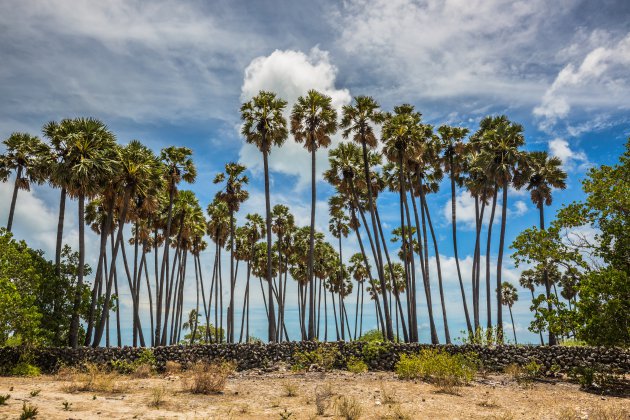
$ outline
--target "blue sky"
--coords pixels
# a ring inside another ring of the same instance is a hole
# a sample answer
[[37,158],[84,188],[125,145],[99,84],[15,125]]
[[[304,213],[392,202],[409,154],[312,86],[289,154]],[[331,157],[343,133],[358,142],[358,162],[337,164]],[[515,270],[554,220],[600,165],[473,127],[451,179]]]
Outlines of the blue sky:
[[[338,108],[356,95],[371,94],[388,110],[400,103],[414,103],[427,123],[463,125],[473,129],[484,115],[504,113],[524,125],[528,150],[546,150],[562,159],[569,176],[567,190],[556,192],[547,218],[562,204],[581,198],[580,181],[589,166],[615,162],[630,131],[628,114],[630,89],[630,4],[626,1],[529,0],[419,1],[404,0],[294,1],[102,1],[26,0],[0,4],[0,138],[6,138],[13,130],[38,134],[46,121],[77,116],[93,116],[106,122],[123,144],[135,137],[156,150],[171,144],[191,146],[199,172],[197,183],[188,187],[196,192],[204,208],[214,195],[213,176],[226,162],[239,160],[250,168],[252,198],[244,205],[242,215],[264,208],[260,153],[243,143],[239,135],[239,105],[261,89],[273,90],[291,102],[312,87],[329,94]],[[300,224],[308,223],[310,200],[310,159],[306,151],[290,138],[284,147],[271,152],[272,204],[289,204]],[[43,186],[18,197],[15,234],[49,253],[53,248],[58,192]],[[428,201],[437,230],[444,269],[451,335],[464,328],[456,282],[449,220],[445,211],[450,199],[447,184]],[[537,223],[537,213],[524,192],[510,192],[507,244],[523,229]],[[473,242],[471,201],[465,194],[460,197],[460,257],[469,280]],[[519,289],[522,300],[515,307],[515,323],[522,342],[536,339],[527,329],[530,317],[526,291]],[[318,185],[317,225],[323,230],[327,225],[326,200],[332,190],[322,181]],[[379,203],[386,225],[396,227],[397,198],[385,195]],[[66,242],[77,244],[76,205],[68,206]],[[11,185],[0,185],[0,218],[6,218]],[[519,272],[507,258],[504,277],[517,285]],[[346,256],[359,248],[352,237],[344,242]],[[420,310],[421,337],[426,338],[426,311]],[[326,168],[326,151],[318,155],[318,174]],[[255,324],[255,335],[264,336],[265,325],[262,319]],[[194,285],[187,288],[188,303],[194,301]],[[206,255],[204,265],[210,271],[211,255]]]

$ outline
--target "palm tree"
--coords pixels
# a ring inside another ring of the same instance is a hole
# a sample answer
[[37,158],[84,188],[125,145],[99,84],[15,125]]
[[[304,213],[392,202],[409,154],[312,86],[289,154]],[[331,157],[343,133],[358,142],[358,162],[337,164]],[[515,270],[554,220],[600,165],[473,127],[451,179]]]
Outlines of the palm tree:
[[[557,157],[549,157],[547,152],[543,151],[537,151],[528,153],[525,160],[525,165],[523,165],[521,177],[516,177],[515,182],[518,186],[525,185],[527,191],[530,191],[531,199],[539,210],[540,229],[545,231],[544,205],[548,206],[552,204],[552,188],[565,189],[566,185],[567,173],[562,170],[562,161]],[[546,266],[543,270],[543,281],[545,286],[548,305],[548,309],[551,310],[551,284]],[[550,329],[549,334],[549,345],[553,345],[557,344],[557,339]]]
[[369,168],[368,147],[372,149],[377,146],[377,139],[374,133],[373,125],[382,123],[384,119],[383,114],[378,110],[379,106],[377,102],[370,97],[362,96],[354,98],[354,105],[345,105],[342,111],[343,115],[341,121],[340,126],[343,130],[343,137],[348,139],[352,133],[352,139],[360,144],[362,148],[364,175],[367,186],[367,199],[371,217],[372,228],[377,256],[376,263],[380,285],[383,292],[383,307],[385,322],[385,337],[391,341],[394,339],[391,316],[389,311],[388,298],[385,292],[386,287],[384,275],[383,264],[375,214],[375,204],[373,197],[371,178]]
[[515,331],[515,327],[512,312],[512,307],[518,299],[518,294],[517,290],[511,283],[507,282],[503,282],[501,285],[500,293],[502,297],[502,303],[508,307],[510,315],[513,331],[515,344],[518,344],[516,335]]
[[247,176],[242,175],[246,167],[237,163],[231,162],[225,165],[225,173],[218,173],[214,180],[215,184],[226,182],[225,187],[216,194],[217,199],[224,201],[227,205],[229,210],[230,224],[230,297],[230,303],[228,307],[227,341],[230,343],[234,343],[234,293],[236,281],[234,266],[234,235],[235,225],[234,215],[239,209],[241,204],[249,198],[249,193],[242,187],[249,182]]
[[[405,186],[408,175],[408,168],[406,164],[414,150],[419,147],[422,134],[420,126],[421,114],[414,111],[413,106],[405,104],[394,108],[394,115],[388,115],[382,128],[382,138],[385,143],[385,156],[397,167],[398,181],[393,183],[399,189],[399,199],[401,230],[401,236],[404,250],[407,243],[411,243],[410,226],[405,227],[405,211],[407,204]],[[411,291],[408,295],[409,323],[411,334],[411,341],[417,341],[417,317],[415,313],[415,286],[410,275],[406,259],[404,268],[406,288]],[[412,274],[415,270],[413,259],[413,253],[409,253],[409,260],[412,265]],[[392,264],[387,263],[390,270],[389,278],[394,276]],[[397,282],[393,282],[394,292],[398,298]]]
[[311,176],[312,180],[311,195],[311,209],[310,236],[308,260],[309,296],[309,312],[308,339],[313,340],[315,327],[314,320],[313,262],[315,227],[316,187],[316,150],[321,147],[328,147],[331,142],[330,136],[337,131],[337,114],[331,103],[331,97],[320,93],[314,90],[309,90],[305,96],[300,96],[292,109],[291,118],[291,132],[297,143],[304,143],[305,148],[311,153]]
[[482,156],[484,163],[483,167],[487,168],[491,178],[502,188],[502,215],[499,248],[497,262],[497,334],[499,341],[503,338],[501,288],[502,266],[505,238],[505,231],[507,222],[508,188],[518,170],[519,164],[522,160],[522,153],[519,149],[524,143],[523,129],[522,125],[511,122],[503,115],[492,119],[492,128],[484,133],[484,149]]
[[[138,194],[142,196],[153,190],[152,186],[160,177],[162,168],[158,160],[151,150],[136,140],[132,140],[127,146],[116,148],[116,172],[111,174],[115,184],[119,186],[119,192],[122,196],[122,202],[118,220],[118,228],[116,241],[111,256],[109,278],[106,286],[104,302],[99,323],[95,331],[93,344],[94,348],[99,345],[110,308],[110,301],[118,251],[123,244],[123,232],[132,197]],[[132,296],[135,300],[135,292],[130,284]],[[139,326],[139,317],[133,321]]]
[[254,144],[263,155],[265,186],[266,212],[267,258],[266,264],[269,300],[268,315],[268,338],[270,342],[274,342],[276,338],[276,323],[274,306],[271,298],[273,294],[272,273],[272,245],[271,214],[268,157],[272,146],[282,146],[288,135],[285,118],[282,113],[286,106],[287,102],[279,98],[273,92],[260,91],[259,94],[241,106],[241,118],[244,122],[241,132],[247,143]]
[[[349,260],[350,266],[350,272],[355,281],[360,285],[360,293],[357,291],[357,297],[355,311],[354,336],[355,340],[362,335],[363,314],[364,292],[364,281],[370,278],[370,267],[365,265],[365,257],[360,253],[356,253],[351,256]],[[357,324],[359,320],[359,311],[360,313],[359,332],[357,336]],[[359,298],[361,302],[359,310]]]
[[449,173],[451,192],[451,220],[453,244],[454,253],[464,312],[466,320],[467,328],[469,334],[473,334],[473,329],[471,324],[461,272],[458,255],[456,215],[456,185],[461,188],[464,179],[463,174],[465,170],[465,159],[461,158],[464,147],[463,140],[470,131],[465,128],[442,125],[437,130],[441,138],[443,151],[444,149],[443,160],[444,170]]
[[[519,281],[520,285],[524,288],[530,290],[532,302],[535,299],[534,290],[537,283],[537,270],[533,269],[527,269],[522,272]],[[541,331],[539,331],[540,343],[544,346],[544,341],[543,336]],[[539,310],[535,309],[535,313],[537,314]]]
[[160,159],[163,165],[163,177],[168,193],[167,212],[166,222],[163,228],[164,248],[160,273],[160,279],[156,294],[156,311],[155,340],[158,345],[166,345],[166,338],[161,334],[162,320],[162,305],[164,297],[164,288],[169,269],[169,254],[172,229],[173,213],[172,215],[173,205],[177,191],[177,185],[183,180],[189,183],[195,182],[197,172],[191,157],[192,153],[191,149],[184,147],[174,147],[172,146],[161,150]]
[[30,182],[43,183],[42,173],[38,173],[38,166],[37,161],[46,155],[47,147],[38,137],[25,133],[14,132],[3,143],[6,148],[6,153],[0,157],[0,180],[6,182],[11,172],[15,170],[16,176],[7,225],[6,230],[11,233],[18,192],[20,189],[30,191]]
[[95,119],[89,118],[79,118],[72,121],[66,135],[66,140],[70,145],[62,171],[67,172],[68,190],[70,197],[78,199],[79,250],[79,261],[76,293],[74,298],[71,325],[69,335],[69,345],[75,349],[78,345],[79,321],[79,312],[82,298],[81,293],[83,283],[85,259],[85,199],[93,197],[99,193],[99,186],[102,185],[102,180],[107,178],[116,172],[115,137],[105,124]]

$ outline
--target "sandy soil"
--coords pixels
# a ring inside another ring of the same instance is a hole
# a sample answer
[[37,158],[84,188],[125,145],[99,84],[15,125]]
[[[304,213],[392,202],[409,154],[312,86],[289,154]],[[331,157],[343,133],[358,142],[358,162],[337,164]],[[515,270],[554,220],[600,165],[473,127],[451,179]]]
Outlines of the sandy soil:
[[[309,373],[278,372],[270,373],[245,372],[234,374],[229,380],[223,393],[212,395],[194,395],[185,390],[183,378],[179,375],[157,376],[145,379],[135,379],[125,376],[117,379],[125,389],[122,393],[109,394],[96,392],[71,392],[69,379],[52,376],[43,376],[36,378],[0,377],[0,395],[11,394],[5,405],[0,405],[0,419],[17,419],[22,411],[23,402],[38,408],[38,419],[280,419],[340,418],[334,403],[344,396],[355,399],[363,410],[360,419],[557,419],[604,418],[594,416],[594,412],[624,414],[630,420],[630,398],[604,397],[581,391],[577,385],[565,382],[537,382],[532,385],[520,385],[505,376],[493,376],[477,379],[472,385],[461,388],[458,395],[439,393],[433,385],[421,382],[400,381],[391,373],[377,373],[353,374],[347,372]],[[315,394],[325,389],[332,390],[334,394],[329,400],[323,416],[316,416]],[[152,407],[151,402],[157,389],[164,389],[163,401],[159,408]],[[68,402],[68,411],[64,410],[64,402]]]

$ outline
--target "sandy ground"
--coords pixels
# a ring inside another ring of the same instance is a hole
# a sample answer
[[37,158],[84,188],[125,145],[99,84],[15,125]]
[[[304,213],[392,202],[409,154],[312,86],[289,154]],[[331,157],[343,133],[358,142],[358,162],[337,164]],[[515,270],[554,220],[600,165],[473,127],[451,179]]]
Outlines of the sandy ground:
[[[439,393],[433,385],[421,382],[397,380],[393,373],[377,373],[353,374],[347,372],[313,373],[276,372],[272,373],[245,372],[234,374],[228,381],[224,393],[212,395],[195,395],[185,390],[181,375],[157,376],[145,379],[134,379],[126,376],[116,379],[125,390],[121,393],[107,394],[96,392],[70,392],[68,379],[52,376],[32,378],[0,377],[0,395],[11,394],[5,405],[0,405],[0,419],[17,419],[22,411],[23,402],[38,408],[38,419],[292,419],[340,418],[335,403],[343,396],[355,399],[361,407],[361,419],[575,419],[583,418],[616,419],[626,409],[624,416],[630,420],[630,399],[597,395],[581,391],[577,385],[565,382],[537,382],[531,385],[520,385],[505,376],[493,376],[477,379],[472,385],[460,388],[457,395]],[[324,389],[333,390],[323,416],[316,416],[315,394]],[[150,405],[156,389],[164,389],[163,402],[158,409]],[[601,417],[602,413],[615,414],[615,417]],[[64,410],[64,402],[68,403],[68,410]]]

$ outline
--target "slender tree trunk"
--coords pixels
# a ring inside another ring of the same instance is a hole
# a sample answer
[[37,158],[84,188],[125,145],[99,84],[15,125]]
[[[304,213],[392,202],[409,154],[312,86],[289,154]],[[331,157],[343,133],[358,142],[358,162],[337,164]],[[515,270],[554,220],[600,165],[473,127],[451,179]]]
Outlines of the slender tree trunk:
[[79,239],[79,263],[77,277],[77,282],[73,305],[72,316],[69,334],[69,346],[73,348],[78,348],[79,316],[79,311],[81,303],[81,299],[84,277],[85,253],[85,223],[84,210],[85,200],[84,196],[81,192],[78,197]]
[[115,266],[119,247],[122,241],[122,237],[124,226],[126,222],[126,217],[130,196],[130,190],[126,189],[123,201],[123,207],[120,215],[117,236],[111,258],[110,264],[111,264],[109,276],[105,293],[105,298],[99,324],[98,325],[94,334],[93,347],[97,347],[100,343],[107,318],[109,312],[112,286],[114,280],[113,275],[115,272]]
[[313,284],[314,275],[313,271],[314,257],[314,240],[315,218],[316,196],[316,153],[314,147],[311,153],[311,175],[312,179],[311,196],[311,211],[309,244],[308,259],[308,279],[310,287],[309,288],[309,308],[308,331],[308,339],[312,341],[315,337],[314,310],[314,302],[315,300]]
[[496,209],[498,190],[498,186],[495,182],[493,197],[491,213],[489,222],[488,227],[487,242],[486,251],[486,295],[487,317],[487,329],[491,331],[492,325],[491,297],[490,276],[490,256],[491,246],[492,230],[495,213]]
[[454,253],[460,290],[461,291],[463,307],[466,320],[467,328],[469,334],[473,334],[473,331],[467,304],[466,296],[462,278],[458,254],[457,236],[456,217],[456,197],[455,180],[452,173],[453,163],[453,157],[450,155],[451,174],[450,172],[451,194],[451,215],[452,233]]
[[373,197],[371,181],[369,170],[369,166],[366,142],[362,141],[362,147],[364,166],[364,172],[368,195],[368,202],[371,218],[372,226],[372,230],[374,233],[374,240],[378,258],[376,262],[378,275],[383,297],[383,306],[385,326],[385,337],[389,342],[394,340],[391,315],[389,309],[388,297],[386,291],[386,284],[384,276],[383,263],[381,252],[380,242],[377,233],[377,228],[374,210],[375,204]]
[[428,207],[425,200],[424,204],[424,208],[426,212],[427,219],[431,234],[435,252],[436,263],[437,267],[438,281],[441,303],[444,326],[445,340],[447,344],[451,343],[450,335],[447,318],[445,301],[443,288],[442,275],[439,250],[437,241],[431,219]]
[[515,344],[519,344],[518,343],[516,335],[514,322],[512,312],[512,307],[510,304],[508,307],[510,315],[513,331]]
[[[544,345],[544,341],[543,336],[541,331],[539,331],[539,334],[541,345]],[[532,300],[532,302],[535,298],[533,289],[534,288],[530,289]],[[536,309],[535,312],[536,316],[538,313],[538,312]]]
[[171,230],[172,218],[172,213],[175,191],[175,187],[172,183],[169,187],[169,204],[167,212],[167,223],[164,232],[164,248],[161,267],[159,288],[157,294],[157,305],[155,341],[158,345],[163,341],[161,335],[162,307],[162,303],[164,296],[164,289],[166,278],[164,277],[168,276],[168,268]]
[[60,278],[60,271],[61,259],[63,236],[63,232],[65,216],[65,210],[66,198],[67,192],[65,187],[61,188],[58,220],[57,235],[56,241],[55,264],[55,275]]
[[[549,279],[548,272],[545,266],[543,269],[543,278],[545,286],[546,295],[548,310],[552,312],[551,297],[551,285]],[[544,209],[542,201],[538,206],[539,210],[540,226],[541,231],[545,230]],[[557,345],[557,339],[554,333],[549,328],[548,335],[548,343],[550,346]]]
[[[276,323],[274,306],[273,301],[272,272],[272,243],[271,220],[270,192],[269,181],[268,153],[263,151],[265,190],[266,220],[267,252],[267,274],[266,278],[268,285],[269,304],[268,307],[268,338],[269,342],[275,342],[276,332]],[[263,144],[266,144],[266,140],[263,138]]]
[[22,177],[23,168],[20,164],[17,169],[16,179],[14,184],[14,188],[12,196],[8,220],[6,228],[8,232],[12,232],[12,227],[15,209],[17,197],[19,189],[20,180]]
[[234,262],[234,216],[233,211],[230,211],[230,280],[230,302],[228,310],[228,343],[234,343],[234,303],[234,295],[236,282]]
[[508,182],[506,178],[503,183],[502,200],[502,217],[499,248],[497,264],[497,280],[496,284],[497,290],[496,289],[497,299],[497,340],[502,343],[503,339],[503,331],[502,308],[501,283],[502,275],[502,265],[505,236],[507,209]]

